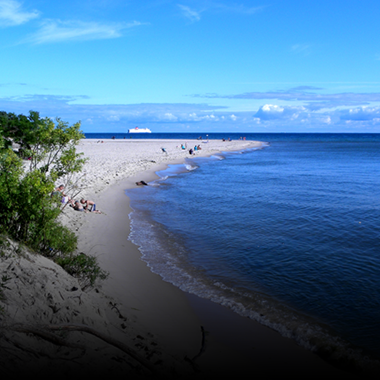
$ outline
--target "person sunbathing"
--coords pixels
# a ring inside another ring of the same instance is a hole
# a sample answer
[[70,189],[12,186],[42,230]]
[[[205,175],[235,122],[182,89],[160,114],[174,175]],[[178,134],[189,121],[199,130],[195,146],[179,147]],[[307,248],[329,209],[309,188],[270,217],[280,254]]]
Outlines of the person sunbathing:
[[80,202],[76,200],[75,202],[71,201],[71,204],[74,209],[74,210],[82,212],[87,212],[89,211],[85,210]]
[[89,200],[85,200],[83,197],[80,201],[80,203],[84,205],[84,210],[87,211],[91,212],[100,213],[100,211],[98,210],[96,210],[96,205],[93,201]]

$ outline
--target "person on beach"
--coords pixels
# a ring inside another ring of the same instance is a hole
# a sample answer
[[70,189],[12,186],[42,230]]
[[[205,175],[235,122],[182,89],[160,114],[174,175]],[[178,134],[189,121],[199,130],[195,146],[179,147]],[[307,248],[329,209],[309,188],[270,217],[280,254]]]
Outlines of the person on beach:
[[136,182],[136,185],[141,186],[141,185],[148,186],[148,184],[144,181],[143,181]]
[[76,211],[87,212],[87,210],[85,210],[79,201],[75,201],[74,204],[74,208]]
[[76,201],[70,200],[70,206],[74,208],[74,210],[82,212],[86,212],[88,211],[84,209],[81,203],[77,200]]
[[61,201],[62,203],[66,203],[71,201],[70,197],[67,196],[64,192],[64,185],[62,184],[56,188],[51,194],[51,198],[52,197],[59,195],[61,197]]
[[93,201],[89,200],[85,200],[83,197],[80,201],[80,203],[84,205],[84,210],[87,211],[91,212],[100,213],[100,211],[98,210],[96,210],[96,205]]

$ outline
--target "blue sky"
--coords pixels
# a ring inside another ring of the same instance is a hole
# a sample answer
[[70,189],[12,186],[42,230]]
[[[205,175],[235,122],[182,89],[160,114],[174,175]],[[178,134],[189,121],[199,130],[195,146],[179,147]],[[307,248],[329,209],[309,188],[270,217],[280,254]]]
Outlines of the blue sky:
[[1,59],[0,84],[0,111],[27,114],[31,110],[38,111],[42,117],[60,118],[71,123],[80,121],[84,132],[124,132],[136,126],[149,128],[154,132],[380,132],[380,6],[378,0],[264,0],[260,1],[194,0],[90,0],[54,2],[50,0],[0,0],[0,37]]

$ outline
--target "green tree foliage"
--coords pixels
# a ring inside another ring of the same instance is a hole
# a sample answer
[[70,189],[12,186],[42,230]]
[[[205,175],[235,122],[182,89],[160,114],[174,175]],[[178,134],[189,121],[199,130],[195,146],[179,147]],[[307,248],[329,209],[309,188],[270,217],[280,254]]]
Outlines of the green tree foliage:
[[[54,235],[48,238],[60,211],[57,207],[57,199],[50,196],[55,186],[56,181],[73,173],[80,172],[85,161],[75,150],[75,146],[83,136],[81,132],[79,122],[71,126],[57,118],[57,125],[49,118],[40,119],[38,112],[30,111],[29,117],[0,112],[0,126],[2,134],[2,145],[0,159],[0,208],[1,228],[6,231],[14,238],[44,252],[49,249],[54,252],[59,248],[55,245],[62,247],[62,243],[55,242]],[[12,144],[19,144],[18,155],[12,149]],[[68,231],[63,231],[69,236]]]
[[23,115],[15,115],[11,113],[0,112],[0,129],[3,139],[2,145],[6,148],[10,148],[13,143],[19,144],[19,154],[20,158],[28,159],[29,163],[29,170],[33,170],[37,168],[44,172],[54,175],[58,178],[71,173],[80,171],[85,161],[76,153],[75,148],[80,139],[85,137],[80,130],[80,123],[77,123],[72,126],[58,118],[56,124],[49,118],[40,119],[38,112],[30,111],[30,115],[27,117]]
[[[81,171],[86,160],[76,152],[76,146],[80,139],[84,137],[80,129],[80,122],[71,126],[57,118],[56,123],[48,118],[40,119],[38,112],[30,111],[29,117],[0,111],[0,233],[6,233],[12,238],[47,256],[63,263],[66,256],[71,257],[77,246],[77,236],[67,228],[61,225],[57,219],[63,206],[60,202],[60,197],[51,197],[56,182]],[[96,269],[95,273],[103,273],[97,266],[95,262],[90,260],[90,264]],[[16,153],[12,148],[15,143],[20,147]]]
[[3,111],[0,111],[0,127],[2,131],[2,136],[5,147],[8,148],[12,146],[12,141],[20,144],[22,150],[26,149],[30,149],[34,142],[34,133],[38,131],[39,127],[40,120],[38,112],[30,111],[29,116],[19,115],[18,116],[13,113],[7,113]]

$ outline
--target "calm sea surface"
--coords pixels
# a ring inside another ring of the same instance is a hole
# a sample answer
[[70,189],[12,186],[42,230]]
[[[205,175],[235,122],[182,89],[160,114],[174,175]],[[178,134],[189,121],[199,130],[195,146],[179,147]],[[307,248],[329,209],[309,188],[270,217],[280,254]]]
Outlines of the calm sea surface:
[[[145,260],[153,271],[182,289],[226,306],[238,313],[256,320],[295,340],[303,346],[329,355],[333,353],[344,360],[365,363],[364,356],[380,359],[380,134],[245,134],[246,139],[266,142],[261,149],[216,155],[212,157],[189,159],[185,165],[173,165],[158,174],[162,178],[145,187],[127,191],[133,210],[131,240],[139,246]],[[198,134],[149,134],[142,138],[197,138]],[[209,138],[238,138],[244,135],[228,134],[209,134]]]

